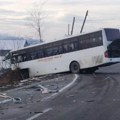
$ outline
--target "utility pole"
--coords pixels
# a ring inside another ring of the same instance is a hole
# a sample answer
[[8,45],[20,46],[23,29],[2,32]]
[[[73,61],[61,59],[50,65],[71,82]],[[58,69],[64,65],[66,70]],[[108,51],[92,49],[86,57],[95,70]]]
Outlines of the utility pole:
[[86,19],[88,15],[88,11],[87,9],[86,14],[81,28],[80,33],[82,33],[84,26],[84,25],[86,21]]
[[72,29],[71,30],[71,36],[73,33],[74,25],[75,21],[75,17],[73,17]]
[[68,24],[68,36],[71,34],[69,33],[70,31],[70,24]]

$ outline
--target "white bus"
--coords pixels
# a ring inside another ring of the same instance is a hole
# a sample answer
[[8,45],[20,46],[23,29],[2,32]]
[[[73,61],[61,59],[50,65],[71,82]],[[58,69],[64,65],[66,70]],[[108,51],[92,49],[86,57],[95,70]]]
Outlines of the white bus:
[[78,73],[84,71],[89,72],[93,72],[99,68],[99,67],[109,65],[120,62],[120,33],[119,29],[111,28],[106,28],[95,31],[74,36],[70,36],[66,38],[59,40],[47,43],[44,43],[28,47],[14,51],[10,52],[11,63],[11,67],[12,69],[16,69],[16,67],[20,68],[23,73],[27,71],[28,72],[30,77],[48,74],[55,73],[70,71],[73,73]]

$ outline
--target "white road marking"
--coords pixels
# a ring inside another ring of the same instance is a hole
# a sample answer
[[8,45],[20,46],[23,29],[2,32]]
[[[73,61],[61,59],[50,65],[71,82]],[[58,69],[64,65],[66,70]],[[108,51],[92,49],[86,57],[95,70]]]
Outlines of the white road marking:
[[78,77],[77,73],[76,75],[75,73],[75,77],[72,82],[67,85],[58,91],[61,92],[67,89],[75,83]]
[[46,109],[41,113],[36,114],[33,116],[25,120],[35,120],[33,119],[37,118],[42,115],[46,113],[51,110],[52,110],[52,108],[48,108]]
[[67,85],[61,89],[60,89],[58,93],[55,93],[50,96],[43,98],[41,101],[47,100],[62,92],[67,89],[75,83],[78,77],[78,74],[75,74],[75,77],[72,82]]

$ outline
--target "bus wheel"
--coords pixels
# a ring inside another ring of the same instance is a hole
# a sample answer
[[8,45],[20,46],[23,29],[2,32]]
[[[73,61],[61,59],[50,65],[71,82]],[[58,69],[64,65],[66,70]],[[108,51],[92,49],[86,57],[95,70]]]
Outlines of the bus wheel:
[[80,66],[78,62],[75,61],[71,63],[70,66],[70,71],[75,74],[80,73]]

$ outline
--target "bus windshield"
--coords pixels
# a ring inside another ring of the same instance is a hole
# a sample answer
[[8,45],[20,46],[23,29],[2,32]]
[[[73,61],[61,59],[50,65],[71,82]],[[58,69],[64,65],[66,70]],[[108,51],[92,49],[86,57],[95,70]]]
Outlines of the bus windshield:
[[112,29],[106,28],[105,30],[106,36],[108,41],[113,41],[117,39],[120,39],[120,33],[119,29]]

